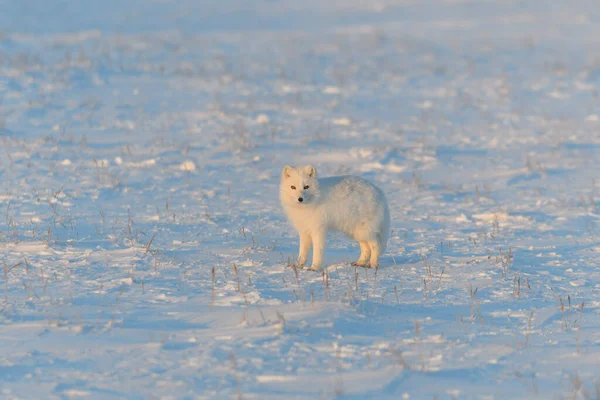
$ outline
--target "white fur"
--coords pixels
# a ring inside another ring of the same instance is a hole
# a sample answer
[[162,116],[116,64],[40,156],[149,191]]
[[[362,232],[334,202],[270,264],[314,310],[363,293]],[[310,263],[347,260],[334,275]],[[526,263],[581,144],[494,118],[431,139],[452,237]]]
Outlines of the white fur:
[[323,257],[329,230],[342,232],[359,243],[361,250],[360,258],[353,264],[368,267],[378,267],[379,257],[385,250],[389,236],[390,218],[388,206],[383,192],[365,179],[352,176],[342,176],[317,179],[316,167],[309,165],[302,167],[287,166],[282,170],[280,189],[280,200],[289,220],[299,233],[300,243],[297,264],[302,267],[307,259],[312,244],[313,250],[312,270],[321,270],[323,263]]

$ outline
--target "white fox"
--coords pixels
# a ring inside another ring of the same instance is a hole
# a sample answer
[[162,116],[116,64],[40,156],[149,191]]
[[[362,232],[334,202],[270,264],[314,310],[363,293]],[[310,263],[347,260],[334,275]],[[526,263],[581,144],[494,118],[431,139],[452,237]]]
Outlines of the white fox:
[[313,250],[312,270],[321,270],[323,263],[323,257],[329,230],[340,231],[359,243],[361,252],[358,260],[351,265],[375,268],[379,266],[379,257],[385,250],[389,236],[390,218],[388,206],[383,191],[361,177],[342,176],[317,179],[316,167],[310,165],[301,167],[285,166],[281,174],[280,197],[281,203],[290,221],[299,233],[300,241],[297,265],[303,267],[306,261],[312,244]]

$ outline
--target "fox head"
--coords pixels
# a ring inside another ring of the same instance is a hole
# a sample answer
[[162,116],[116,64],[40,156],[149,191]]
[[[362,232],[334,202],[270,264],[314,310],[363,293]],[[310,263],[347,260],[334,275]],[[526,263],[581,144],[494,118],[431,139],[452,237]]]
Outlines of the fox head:
[[300,206],[314,203],[318,197],[319,191],[316,169],[313,165],[294,167],[288,165],[283,168],[281,176],[280,193],[281,201],[287,204]]

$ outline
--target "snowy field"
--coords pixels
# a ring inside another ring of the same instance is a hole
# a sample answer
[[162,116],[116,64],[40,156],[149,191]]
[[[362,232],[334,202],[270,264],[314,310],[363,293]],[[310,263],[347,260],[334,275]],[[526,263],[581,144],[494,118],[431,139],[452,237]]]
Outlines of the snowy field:
[[[600,176],[600,15],[596,1],[354,0],[159,1],[0,1],[0,311],[0,396],[4,399],[170,399],[600,399]],[[342,236],[331,235],[324,274],[288,268],[297,253],[298,239],[279,206],[279,176],[284,164],[315,163],[321,176],[356,173],[384,189],[391,207],[392,235],[378,271],[349,266],[359,254],[359,246]]]

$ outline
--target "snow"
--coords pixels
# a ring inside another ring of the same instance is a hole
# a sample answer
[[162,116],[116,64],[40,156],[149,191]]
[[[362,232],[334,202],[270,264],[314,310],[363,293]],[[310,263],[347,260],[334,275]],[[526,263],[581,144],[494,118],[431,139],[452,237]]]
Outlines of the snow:
[[[386,399],[502,399],[595,398],[600,384],[600,258],[598,196],[599,149],[598,104],[600,25],[592,1],[387,1],[146,1],[64,2],[33,0],[24,8],[20,2],[0,0],[0,266],[3,272],[0,299],[0,382],[3,398],[228,398],[261,399],[369,398]],[[330,237],[324,274],[292,269],[287,264],[296,256],[298,240],[278,204],[280,170],[286,164],[314,163],[320,175],[357,174],[374,182],[386,192],[392,216],[392,235],[378,271],[351,267],[359,246],[338,235]]]

